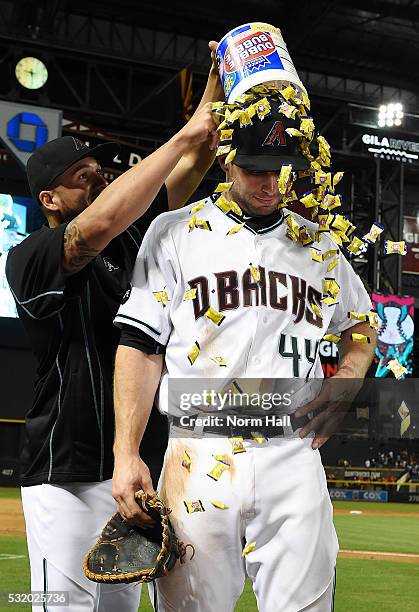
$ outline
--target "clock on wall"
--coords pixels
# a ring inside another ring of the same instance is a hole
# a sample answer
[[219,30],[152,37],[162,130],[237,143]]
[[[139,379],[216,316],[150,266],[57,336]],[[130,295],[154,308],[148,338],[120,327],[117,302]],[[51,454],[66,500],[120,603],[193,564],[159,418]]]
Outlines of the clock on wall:
[[44,63],[40,60],[34,57],[24,57],[16,64],[15,73],[18,82],[24,87],[30,89],[39,89],[45,84],[48,78],[48,72]]

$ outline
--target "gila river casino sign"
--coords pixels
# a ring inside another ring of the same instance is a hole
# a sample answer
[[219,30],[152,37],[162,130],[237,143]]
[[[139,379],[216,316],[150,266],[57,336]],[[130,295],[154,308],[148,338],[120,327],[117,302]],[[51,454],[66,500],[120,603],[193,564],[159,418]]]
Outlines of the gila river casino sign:
[[379,134],[368,134],[366,133],[362,135],[362,143],[367,146],[367,150],[377,158],[398,161],[406,163],[413,163],[419,159],[419,143],[417,142],[404,140],[397,138],[392,138],[387,136],[383,136]]

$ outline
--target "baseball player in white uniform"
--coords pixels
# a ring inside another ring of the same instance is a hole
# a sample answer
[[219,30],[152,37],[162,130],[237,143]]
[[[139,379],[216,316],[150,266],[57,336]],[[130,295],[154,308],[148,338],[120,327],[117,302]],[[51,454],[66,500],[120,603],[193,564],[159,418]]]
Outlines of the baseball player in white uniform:
[[[120,309],[115,321],[123,330],[116,358],[115,381],[116,434],[113,491],[120,512],[128,521],[143,523],[150,519],[139,510],[133,498],[134,490],[154,491],[149,472],[136,451],[159,383],[161,410],[167,410],[166,382],[171,378],[184,378],[184,391],[188,391],[187,378],[223,378],[228,381],[273,378],[310,380],[322,377],[318,346],[325,333],[340,335],[340,364],[336,378],[363,378],[373,356],[374,333],[367,323],[348,318],[349,311],[368,313],[372,306],[365,288],[343,254],[327,234],[315,247],[321,254],[337,249],[338,262],[330,272],[325,272],[330,261],[313,261],[310,249],[288,238],[290,213],[279,206],[278,177],[282,164],[292,164],[294,171],[307,168],[307,162],[284,129],[285,116],[274,112],[262,122],[255,118],[252,126],[234,132],[236,155],[232,163],[222,163],[230,189],[180,210],[160,215],[149,228],[137,258],[130,296]],[[338,548],[326,480],[318,448],[326,438],[315,421],[293,419],[269,430],[266,436],[230,428],[218,434],[215,422],[187,420],[175,415],[158,492],[172,509],[172,520],[179,538],[195,547],[195,557],[157,581],[158,611],[221,612],[233,611],[247,575],[252,581],[259,609],[265,612],[325,612],[333,609],[335,566]],[[321,302],[325,278],[341,288],[337,301],[327,307]],[[141,336],[145,349],[124,341],[124,331]],[[293,220],[313,234],[317,225],[293,213]],[[373,339],[369,344],[352,342],[353,332]],[[292,411],[311,398],[302,394],[287,410]]]

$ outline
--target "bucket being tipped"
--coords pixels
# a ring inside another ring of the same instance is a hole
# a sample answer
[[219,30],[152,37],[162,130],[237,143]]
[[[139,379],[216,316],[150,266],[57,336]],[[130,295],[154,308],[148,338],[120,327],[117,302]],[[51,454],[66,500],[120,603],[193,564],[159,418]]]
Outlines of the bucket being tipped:
[[222,38],[216,50],[216,61],[224,90],[227,102],[232,104],[240,96],[252,87],[262,84],[275,84],[279,90],[291,83],[301,90],[306,91],[297,73],[279,29],[269,24],[256,22],[243,25],[233,29]]

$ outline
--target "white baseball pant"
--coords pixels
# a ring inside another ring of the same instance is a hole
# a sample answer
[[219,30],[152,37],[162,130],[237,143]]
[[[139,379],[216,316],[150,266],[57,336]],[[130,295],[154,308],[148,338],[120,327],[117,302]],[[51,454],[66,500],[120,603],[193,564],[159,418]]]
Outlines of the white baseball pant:
[[105,585],[92,582],[85,577],[82,564],[84,557],[88,550],[96,541],[103,527],[115,511],[115,503],[111,494],[111,479],[103,482],[89,483],[73,483],[62,485],[43,484],[22,488],[22,497],[31,570],[31,591],[64,591],[69,593],[69,605],[43,608],[55,612],[129,612],[137,612],[141,593],[141,586],[125,585]]
[[[245,453],[233,454],[229,439],[212,436],[202,438],[170,438],[159,486],[160,494],[173,511],[171,516],[177,535],[185,544],[190,543],[195,547],[195,557],[190,561],[176,565],[175,569],[157,582],[158,612],[232,612],[242,591],[246,575],[251,579],[259,609],[263,612],[330,612],[333,608],[334,576],[338,545],[332,518],[332,508],[319,452],[311,448],[312,440],[273,438],[263,444],[250,440],[244,440]],[[214,455],[228,455],[231,466],[217,481],[207,476],[216,463]],[[184,503],[199,500],[206,511],[188,513]],[[190,473],[182,464],[185,449],[191,458]],[[243,547],[256,542],[254,549],[243,558]],[[220,509],[212,505],[213,501],[225,504],[227,509]]]

